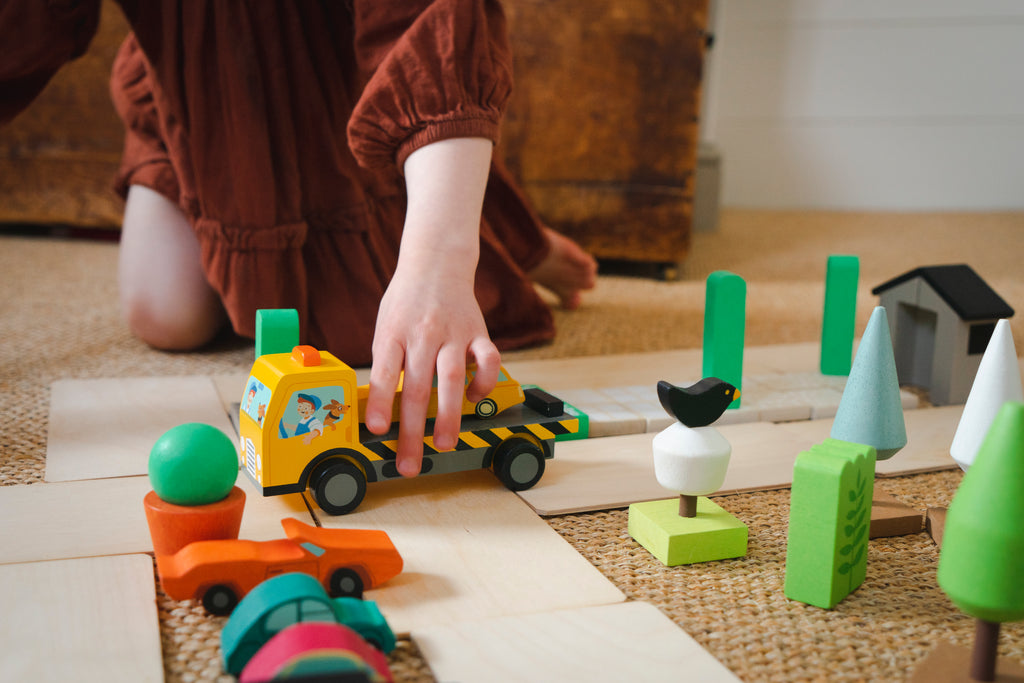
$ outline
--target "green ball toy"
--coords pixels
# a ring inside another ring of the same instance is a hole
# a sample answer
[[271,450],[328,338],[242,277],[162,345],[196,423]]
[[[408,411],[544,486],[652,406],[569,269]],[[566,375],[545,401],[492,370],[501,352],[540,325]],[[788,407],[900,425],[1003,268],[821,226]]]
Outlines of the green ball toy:
[[148,465],[148,472],[152,487],[158,497],[169,503],[185,506],[197,506],[216,502],[227,497],[234,485],[238,474],[238,458],[233,441],[217,428],[201,423],[188,423],[171,428],[158,439],[151,450]]

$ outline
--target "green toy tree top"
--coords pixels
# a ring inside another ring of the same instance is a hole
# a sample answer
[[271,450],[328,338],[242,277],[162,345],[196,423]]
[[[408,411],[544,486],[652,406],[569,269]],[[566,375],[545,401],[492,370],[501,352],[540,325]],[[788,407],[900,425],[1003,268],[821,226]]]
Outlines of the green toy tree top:
[[966,474],[948,510],[938,571],[938,583],[960,610],[978,619],[998,623],[1024,620],[1024,523],[1024,430],[1024,402],[1007,402],[1000,409],[978,452],[974,463]]

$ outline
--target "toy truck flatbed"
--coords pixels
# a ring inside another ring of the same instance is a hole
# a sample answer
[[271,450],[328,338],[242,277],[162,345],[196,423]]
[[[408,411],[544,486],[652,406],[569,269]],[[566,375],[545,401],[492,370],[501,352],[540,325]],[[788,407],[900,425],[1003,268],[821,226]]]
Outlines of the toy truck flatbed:
[[[276,495],[311,490],[315,502],[328,514],[344,514],[353,511],[364,498],[367,483],[400,477],[395,462],[398,425],[382,437],[371,433],[360,422],[360,404],[366,388],[357,387],[353,370],[330,354],[307,347],[296,347],[292,354],[266,354],[256,360],[239,413],[241,466],[263,495]],[[490,467],[507,488],[521,491],[534,485],[544,475],[545,461],[553,456],[554,441],[585,435],[586,416],[535,387],[524,391],[524,401],[486,418],[464,415],[456,449],[440,453],[432,444],[433,420],[427,420],[422,474],[436,474]]]

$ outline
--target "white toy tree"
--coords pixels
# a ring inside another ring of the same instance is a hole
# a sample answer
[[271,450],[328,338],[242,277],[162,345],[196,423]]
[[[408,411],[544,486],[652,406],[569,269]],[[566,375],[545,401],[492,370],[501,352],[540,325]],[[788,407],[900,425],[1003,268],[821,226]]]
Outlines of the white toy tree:
[[968,470],[974,460],[983,440],[1002,405],[1009,401],[1024,401],[1020,370],[1009,322],[1004,319],[997,323],[980,364],[950,449],[951,455],[964,471]]

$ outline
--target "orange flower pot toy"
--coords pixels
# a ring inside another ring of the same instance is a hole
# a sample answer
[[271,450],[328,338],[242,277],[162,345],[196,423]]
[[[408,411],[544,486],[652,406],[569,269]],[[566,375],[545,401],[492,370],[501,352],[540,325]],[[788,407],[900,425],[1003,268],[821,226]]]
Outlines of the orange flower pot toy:
[[190,423],[174,427],[160,437],[151,450],[148,469],[153,490],[143,498],[147,520],[159,568],[159,558],[175,554],[178,550],[195,541],[233,539],[238,537],[245,501],[245,493],[235,485],[238,472],[238,462],[234,444],[223,432],[207,424]]

